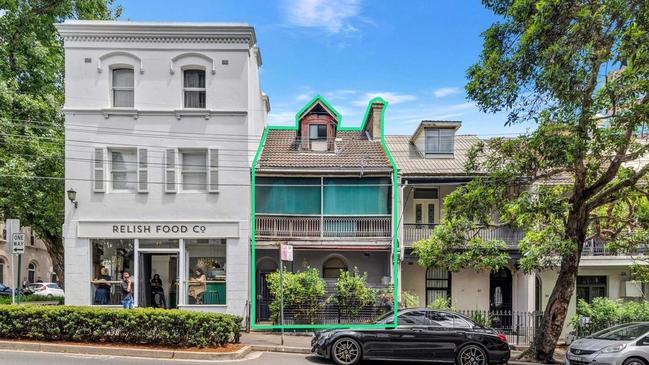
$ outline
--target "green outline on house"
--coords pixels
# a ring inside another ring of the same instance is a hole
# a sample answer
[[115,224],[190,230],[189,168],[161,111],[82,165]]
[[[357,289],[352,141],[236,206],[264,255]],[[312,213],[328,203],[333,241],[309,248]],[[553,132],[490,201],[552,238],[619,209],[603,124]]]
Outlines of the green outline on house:
[[[251,329],[324,329],[347,328],[395,328],[397,323],[398,301],[399,275],[398,220],[398,170],[392,155],[386,145],[384,137],[385,119],[384,115],[389,103],[381,97],[375,97],[369,101],[360,126],[356,127],[341,127],[342,121],[342,116],[325,98],[317,94],[296,113],[294,126],[266,126],[252,162],[251,171],[251,230],[251,267],[250,274],[251,296],[250,317]],[[317,101],[325,105],[339,119],[335,130],[350,131],[360,131],[365,129],[369,114],[373,103],[380,102],[384,105],[381,112],[381,130],[380,143],[389,160],[392,170],[392,225],[393,293],[393,324],[304,324],[282,325],[260,325],[256,323],[256,212],[256,192],[256,167],[268,134],[268,130],[298,130],[300,116]]]

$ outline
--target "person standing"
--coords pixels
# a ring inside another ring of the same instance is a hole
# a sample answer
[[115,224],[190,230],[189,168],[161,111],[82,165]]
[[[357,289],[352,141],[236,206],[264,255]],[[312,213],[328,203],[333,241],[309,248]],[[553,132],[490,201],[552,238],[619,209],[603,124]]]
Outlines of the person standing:
[[131,280],[129,272],[123,271],[123,279],[121,283],[122,297],[122,302],[123,308],[128,309],[133,309],[134,302],[133,293],[133,284]]

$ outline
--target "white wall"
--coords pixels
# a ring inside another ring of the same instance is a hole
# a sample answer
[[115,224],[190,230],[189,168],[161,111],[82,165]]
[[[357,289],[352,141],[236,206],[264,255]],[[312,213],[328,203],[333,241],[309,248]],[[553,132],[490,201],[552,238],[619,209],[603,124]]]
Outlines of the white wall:
[[[109,220],[123,222],[144,221],[223,221],[239,223],[238,238],[227,239],[228,285],[228,312],[242,315],[248,298],[249,225],[250,207],[249,168],[266,121],[266,111],[259,83],[257,54],[253,28],[240,25],[209,24],[205,25],[122,22],[113,23],[91,22],[74,22],[59,28],[66,42],[66,99],[65,103],[66,127],[66,189],[77,190],[78,209],[66,202],[64,235],[66,259],[66,301],[71,304],[91,304],[91,292],[88,282],[91,276],[91,254],[89,238],[77,238],[77,222]],[[112,192],[108,181],[106,193],[93,192],[91,180],[93,147],[147,147],[149,167],[149,193]],[[215,148],[219,150],[219,193],[193,192],[164,193],[164,149],[169,148],[190,148]],[[126,65],[134,68],[135,84],[135,109],[123,115],[111,108],[110,90],[111,66]],[[182,108],[182,67],[199,66],[206,70],[206,109],[193,116]],[[121,31],[139,36],[132,39],[113,36]],[[173,57],[190,54],[173,62]]]

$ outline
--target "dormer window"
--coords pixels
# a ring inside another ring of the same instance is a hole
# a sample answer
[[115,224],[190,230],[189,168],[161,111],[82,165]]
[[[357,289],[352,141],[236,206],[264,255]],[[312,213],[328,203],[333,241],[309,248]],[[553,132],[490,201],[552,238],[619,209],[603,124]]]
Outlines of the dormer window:
[[322,140],[327,139],[327,126],[324,124],[313,124],[309,125],[309,139],[312,140]]
[[454,139],[455,129],[447,128],[425,128],[425,154],[453,154],[454,144]]

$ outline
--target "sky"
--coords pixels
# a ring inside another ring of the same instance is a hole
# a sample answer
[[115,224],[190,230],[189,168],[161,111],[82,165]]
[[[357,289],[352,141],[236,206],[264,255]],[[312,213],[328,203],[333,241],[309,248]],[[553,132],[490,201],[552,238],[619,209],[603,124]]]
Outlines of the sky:
[[461,134],[476,134],[481,136],[512,135],[526,131],[530,125],[505,126],[506,114],[485,114],[465,96],[466,70],[477,61],[482,48],[481,33],[498,19],[477,0],[227,0],[117,0],[124,9],[121,20],[148,21],[244,22],[254,26],[263,61],[260,71],[262,89],[271,98],[270,124],[282,125],[293,124],[296,112],[317,93],[323,96],[342,114],[342,126],[359,126],[370,98],[381,96],[388,101],[385,130],[389,134],[412,134],[421,120],[462,120]]

